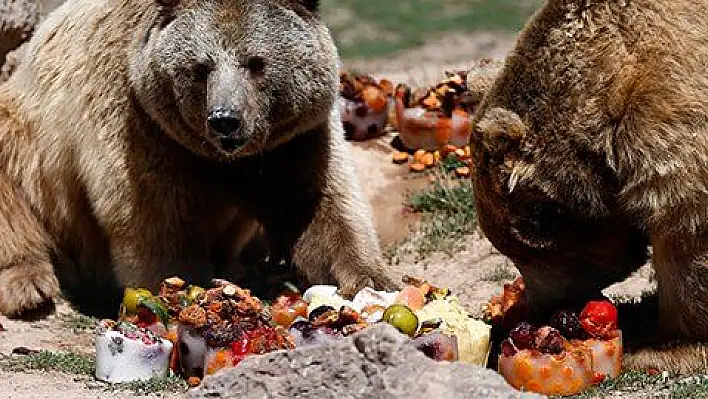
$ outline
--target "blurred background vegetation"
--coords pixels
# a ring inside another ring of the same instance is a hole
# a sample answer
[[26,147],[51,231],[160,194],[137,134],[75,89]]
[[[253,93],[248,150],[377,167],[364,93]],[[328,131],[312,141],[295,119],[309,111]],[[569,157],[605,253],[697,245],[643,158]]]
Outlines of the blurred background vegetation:
[[544,1],[540,0],[322,0],[323,18],[331,29],[343,59],[363,58],[376,58],[403,50],[414,48],[447,34],[471,33],[476,31],[493,32],[518,32],[527,20]]

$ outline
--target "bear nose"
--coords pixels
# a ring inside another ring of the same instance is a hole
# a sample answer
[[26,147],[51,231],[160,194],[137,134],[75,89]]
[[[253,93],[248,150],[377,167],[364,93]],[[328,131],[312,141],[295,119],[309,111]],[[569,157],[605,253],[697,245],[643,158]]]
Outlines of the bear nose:
[[212,130],[222,136],[229,136],[241,129],[241,119],[231,110],[223,108],[219,108],[211,111],[207,119],[208,124]]

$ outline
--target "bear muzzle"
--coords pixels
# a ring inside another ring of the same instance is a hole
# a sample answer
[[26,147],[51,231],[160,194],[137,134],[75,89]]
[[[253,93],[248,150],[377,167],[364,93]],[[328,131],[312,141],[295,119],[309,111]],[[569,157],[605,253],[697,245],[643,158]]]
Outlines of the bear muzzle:
[[223,107],[218,107],[211,110],[207,118],[207,125],[217,140],[220,147],[225,151],[231,153],[243,147],[248,141],[248,135],[244,134],[242,119],[238,113],[231,109]]

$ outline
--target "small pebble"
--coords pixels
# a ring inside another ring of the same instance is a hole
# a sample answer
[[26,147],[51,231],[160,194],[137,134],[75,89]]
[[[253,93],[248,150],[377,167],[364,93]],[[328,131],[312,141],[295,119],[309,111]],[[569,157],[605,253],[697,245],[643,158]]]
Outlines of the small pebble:
[[40,352],[39,350],[32,349],[25,347],[17,347],[12,350],[12,354],[25,355],[29,355],[36,354]]

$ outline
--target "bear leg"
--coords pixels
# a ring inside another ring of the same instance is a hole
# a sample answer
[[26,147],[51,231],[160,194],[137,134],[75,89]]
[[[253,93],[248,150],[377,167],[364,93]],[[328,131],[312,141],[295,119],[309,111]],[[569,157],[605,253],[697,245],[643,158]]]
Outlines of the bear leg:
[[307,133],[287,144],[267,163],[268,173],[280,174],[279,184],[266,187],[252,207],[257,208],[258,219],[263,223],[273,254],[291,259],[302,275],[312,284],[337,284],[343,296],[353,296],[358,290],[367,286],[377,289],[393,289],[399,287],[387,274],[374,224],[371,210],[360,189],[341,126],[337,118],[328,127],[324,126]]
[[46,232],[32,212],[30,207],[18,192],[8,177],[0,171],[0,236],[2,240],[0,244],[0,313],[11,318],[31,319],[51,313],[54,309],[54,300],[60,293],[60,287],[51,262],[50,253],[51,243]]
[[[687,235],[667,235],[653,238],[653,265],[657,278],[657,291],[655,295],[644,299],[644,307],[635,307],[631,309],[634,313],[625,312],[626,316],[623,325],[627,327],[626,342],[628,349],[623,366],[628,369],[641,370],[655,369],[681,375],[708,372],[708,269],[708,256],[702,254],[700,242],[705,240]],[[623,318],[621,309],[619,318]]]

